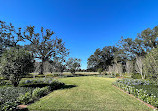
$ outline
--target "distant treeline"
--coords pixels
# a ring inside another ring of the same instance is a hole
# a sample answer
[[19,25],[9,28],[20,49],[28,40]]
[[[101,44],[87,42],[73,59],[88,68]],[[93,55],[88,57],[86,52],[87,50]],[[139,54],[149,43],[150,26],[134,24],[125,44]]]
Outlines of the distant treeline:
[[[106,46],[102,49],[96,49],[96,51],[88,58],[87,62],[88,66],[88,70],[95,71],[99,70],[97,69],[102,69],[102,71],[106,71],[110,73],[115,73],[113,74],[119,73],[120,75],[123,73],[139,73],[143,79],[144,78],[145,78],[151,74],[157,75],[157,59],[158,53],[156,53],[158,45],[158,26],[157,26],[152,29],[148,28],[140,33],[139,32],[137,36],[135,39],[129,38],[124,39],[122,36],[121,39],[115,46]],[[152,67],[154,71],[154,72],[149,71],[149,69],[147,69],[147,64],[154,65],[150,67]],[[155,65],[150,63],[154,63],[155,61]],[[147,60],[147,59],[149,59],[148,63]],[[156,68],[154,70],[153,66],[154,67]],[[154,62],[149,62],[152,61]]]

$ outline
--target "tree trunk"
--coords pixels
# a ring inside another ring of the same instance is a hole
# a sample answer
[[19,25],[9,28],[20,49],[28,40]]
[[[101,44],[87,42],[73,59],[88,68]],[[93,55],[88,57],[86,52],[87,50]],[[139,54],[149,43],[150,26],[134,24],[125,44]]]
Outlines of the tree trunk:
[[39,74],[43,75],[44,73],[43,74],[44,70],[44,67],[43,69],[44,63],[44,59],[42,57],[42,61],[40,67],[40,73]]

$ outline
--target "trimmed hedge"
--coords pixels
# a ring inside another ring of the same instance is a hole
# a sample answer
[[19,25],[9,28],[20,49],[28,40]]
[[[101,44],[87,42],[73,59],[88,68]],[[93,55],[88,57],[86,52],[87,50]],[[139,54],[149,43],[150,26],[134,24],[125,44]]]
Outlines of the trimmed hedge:
[[11,111],[17,108],[15,107],[19,104],[20,104],[17,100],[17,99],[19,96],[28,92],[30,93],[34,90],[31,88],[16,87],[4,87],[0,88],[0,110],[3,111]]
[[115,82],[120,83],[121,83],[132,86],[133,85],[152,85],[153,83],[147,80],[137,79],[133,79],[123,78],[125,79],[120,79]]
[[[119,80],[115,82],[112,84],[127,92],[130,94],[131,94],[143,101],[154,106],[158,108],[158,97],[157,97],[152,94],[148,94],[146,90],[142,89],[138,89],[133,86],[132,86],[128,84],[126,84],[123,82],[124,80]],[[135,81],[134,79],[133,81]],[[120,82],[122,81],[122,83]]]
[[[17,109],[17,105],[22,104],[27,104],[31,102],[33,102],[46,95],[51,91],[56,90],[54,89],[62,88],[65,84],[53,79],[49,78],[45,78],[43,79],[26,80],[22,80],[20,83],[21,86],[27,86],[27,87],[4,87],[0,88],[0,111],[16,111]],[[28,88],[28,86],[37,85],[38,86],[39,84],[43,84],[47,86],[41,88],[37,87],[35,88],[30,87]]]

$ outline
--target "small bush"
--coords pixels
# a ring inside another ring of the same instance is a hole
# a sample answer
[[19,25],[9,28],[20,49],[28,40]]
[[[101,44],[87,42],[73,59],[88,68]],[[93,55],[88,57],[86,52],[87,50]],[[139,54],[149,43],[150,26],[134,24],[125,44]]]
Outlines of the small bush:
[[31,93],[33,89],[31,88],[16,87],[3,87],[1,88],[0,89],[0,105],[1,111],[11,111],[15,110],[17,105],[20,104],[17,99],[20,95],[27,93],[25,92],[29,92]]
[[116,77],[120,77],[121,76],[117,73],[116,72]]
[[1,110],[0,111],[15,111],[17,110],[17,105],[19,104],[15,101],[11,102],[9,101],[3,104],[0,104],[0,106]]
[[125,79],[120,79],[115,82],[120,83],[122,83],[128,85],[152,85],[152,83],[150,81],[146,80],[137,79],[133,79],[123,78]]
[[44,87],[42,88],[38,88],[34,89],[33,94],[32,92],[32,96],[33,100],[36,100],[40,98],[41,97],[46,96],[44,95],[48,94],[49,90],[49,87]]
[[11,85],[11,82],[7,80],[0,80],[0,86]]
[[51,91],[57,89],[62,88],[65,84],[58,81],[56,81],[52,82],[50,85],[49,84],[50,88]]
[[134,86],[130,86],[134,84],[135,85],[141,85],[139,84],[144,85],[149,85],[149,83],[143,80],[136,80],[128,79],[130,80],[125,79],[127,80],[119,80],[112,84],[114,85],[129,93],[129,94],[133,94],[133,95],[147,103],[152,105],[156,107],[158,107],[158,97],[157,97],[152,94],[148,94],[146,90],[142,89],[138,89]]
[[133,73],[131,77],[131,78],[136,79],[141,79],[142,78],[140,74],[138,73]]
[[23,104],[27,104],[32,100],[32,96],[30,92],[26,92],[28,93],[22,94],[18,97],[18,101]]

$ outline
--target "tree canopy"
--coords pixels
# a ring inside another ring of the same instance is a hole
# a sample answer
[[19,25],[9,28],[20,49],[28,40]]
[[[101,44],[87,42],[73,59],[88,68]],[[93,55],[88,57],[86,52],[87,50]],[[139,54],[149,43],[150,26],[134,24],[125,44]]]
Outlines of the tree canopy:
[[1,58],[0,61],[1,59],[0,71],[2,75],[11,81],[14,86],[17,86],[22,77],[23,77],[27,74],[34,70],[34,58],[32,56],[29,52],[22,49],[19,49],[12,48],[8,49],[3,53]]
[[77,69],[78,71],[81,66],[81,62],[80,64],[81,60],[82,59],[74,58],[69,58],[67,62],[66,63],[67,68],[69,69],[72,74],[74,74],[76,71]]
[[52,35],[55,33],[49,29],[46,29],[45,32],[43,27],[41,27],[41,29],[40,33],[36,33],[35,31],[35,27],[33,26],[27,26],[27,27],[23,34],[23,40],[27,40],[31,43],[30,44],[25,46],[26,49],[30,51],[31,51],[35,58],[37,58],[41,60],[41,64],[40,68],[41,66],[40,74],[43,74],[44,69],[43,68],[43,64],[45,61],[54,60],[52,59],[57,59],[61,61],[65,61],[65,57],[69,54],[68,49],[65,48],[65,43],[63,43],[62,39],[57,38],[57,37],[53,39],[52,40]]

